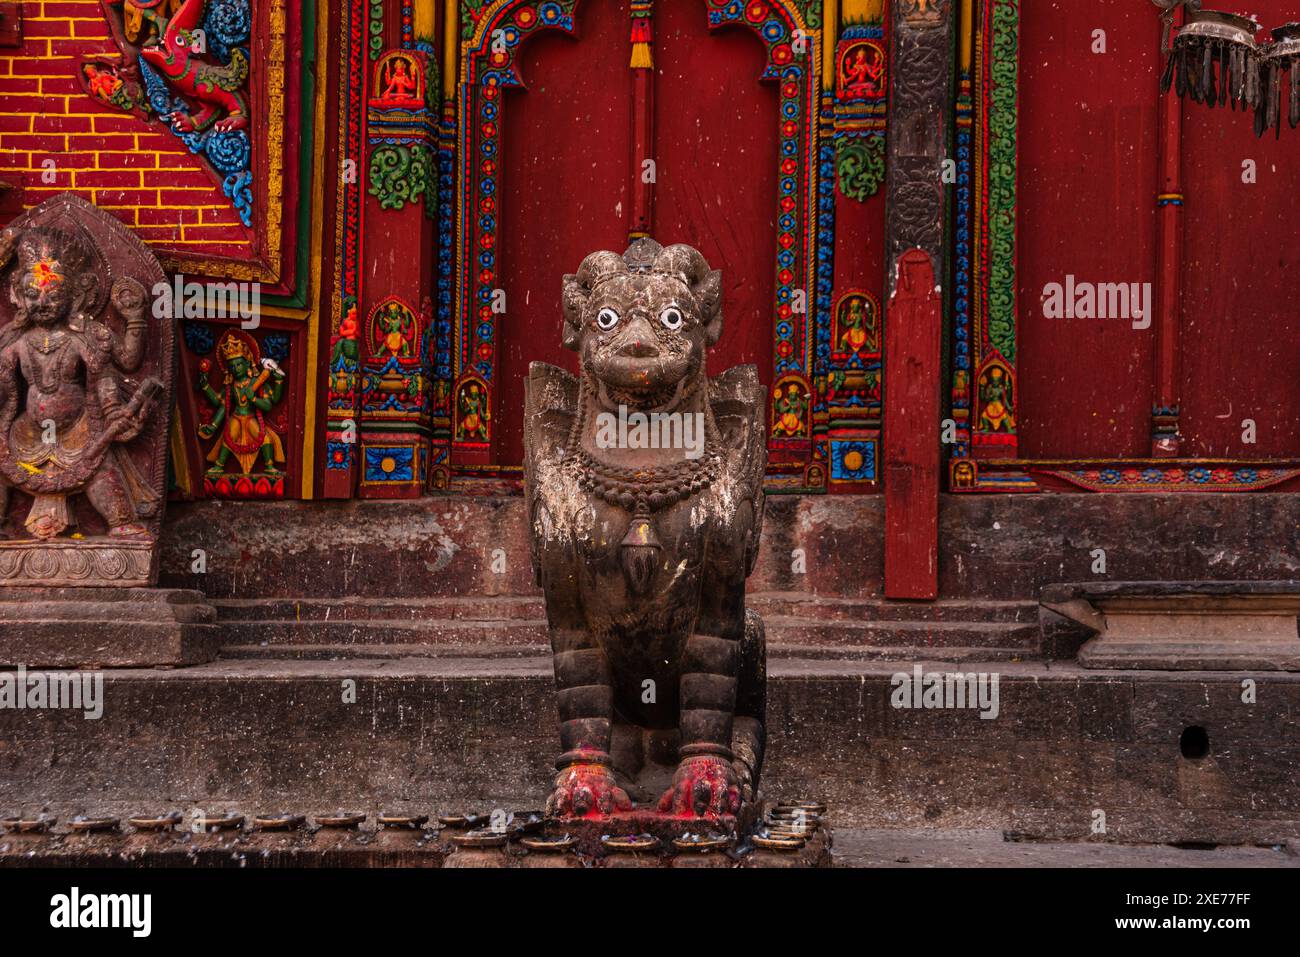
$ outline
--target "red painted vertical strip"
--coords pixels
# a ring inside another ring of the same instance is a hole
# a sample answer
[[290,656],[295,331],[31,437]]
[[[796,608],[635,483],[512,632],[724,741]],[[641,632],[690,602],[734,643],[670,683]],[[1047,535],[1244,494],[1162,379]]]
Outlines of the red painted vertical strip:
[[885,473],[885,592],[887,598],[932,600],[938,597],[938,504],[941,461],[940,449],[942,297],[935,280],[933,264],[925,251],[915,248],[903,253],[898,262],[898,277],[886,316],[885,375],[888,392],[885,404],[884,439]]
[[644,174],[644,164],[647,159],[654,159],[653,106],[653,73],[651,69],[633,69],[633,85],[631,181],[632,213],[629,229],[629,240],[651,235],[653,228],[653,184]]
[[[1178,361],[1180,332],[1183,216],[1184,202],[1182,187],[1182,104],[1173,88],[1159,99],[1160,176],[1158,197],[1157,280],[1155,377],[1152,407],[1153,422],[1151,451],[1152,457],[1176,457],[1180,451],[1179,417],[1180,409]],[[1170,53],[1167,49],[1161,49],[1162,58]]]
[[654,124],[653,19],[648,3],[632,3],[631,55],[630,66],[632,76],[632,120],[630,170],[631,219],[629,225],[629,240],[652,235],[653,230],[653,211],[654,189],[653,177],[646,177],[645,161],[655,159]]

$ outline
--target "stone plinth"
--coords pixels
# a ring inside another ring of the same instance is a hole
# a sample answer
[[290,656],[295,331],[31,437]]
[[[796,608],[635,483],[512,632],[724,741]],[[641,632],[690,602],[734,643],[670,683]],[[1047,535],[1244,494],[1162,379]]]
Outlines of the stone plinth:
[[1171,582],[1167,583],[1117,583],[1053,586],[1044,590],[1043,607],[1095,633],[1078,651],[1079,664],[1097,669],[1300,671],[1300,634],[1297,630],[1297,616],[1300,612],[1300,584],[1285,582]]
[[30,668],[69,667],[143,667],[189,665],[211,661],[216,657],[220,641],[215,611],[198,591],[178,589],[90,587],[48,588],[0,587],[0,666],[24,665]]

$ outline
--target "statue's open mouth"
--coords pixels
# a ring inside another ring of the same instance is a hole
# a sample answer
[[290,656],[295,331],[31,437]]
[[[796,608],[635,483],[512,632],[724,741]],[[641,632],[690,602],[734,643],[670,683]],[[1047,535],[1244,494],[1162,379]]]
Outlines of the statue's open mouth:
[[671,403],[678,395],[681,389],[681,381],[673,385],[661,387],[633,388],[618,388],[602,382],[601,387],[605,400],[610,407],[624,405],[631,409],[649,410],[661,408]]

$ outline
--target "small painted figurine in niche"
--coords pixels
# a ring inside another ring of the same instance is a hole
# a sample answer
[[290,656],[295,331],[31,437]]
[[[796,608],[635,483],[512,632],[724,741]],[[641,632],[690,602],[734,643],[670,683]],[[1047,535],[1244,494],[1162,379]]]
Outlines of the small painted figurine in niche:
[[807,404],[802,387],[797,383],[791,382],[783,389],[779,384],[774,391],[774,419],[773,436],[790,437],[805,435],[804,420]]
[[933,26],[941,21],[944,13],[947,0],[899,0],[904,21],[913,28],[923,28]]
[[868,43],[862,43],[850,48],[843,59],[841,77],[841,90],[843,96],[853,98],[869,98],[881,95],[885,61],[883,53],[880,48]]
[[[735,816],[757,794],[765,737],[765,645],[762,619],[745,608],[745,582],[756,561],[763,513],[765,391],[753,366],[736,367],[710,379],[705,372],[706,354],[722,335],[721,277],[695,248],[638,240],[622,255],[608,251],[593,253],[563,282],[563,345],[579,353],[581,376],[534,361],[525,384],[525,486],[531,523],[534,568],[545,596],[553,648],[562,752],[548,812],[562,818],[604,816],[649,801],[656,815],[692,819]],[[619,415],[659,423],[653,446],[612,439],[610,425]],[[686,441],[687,420],[701,428],[702,442]]]
[[396,301],[391,301],[380,306],[376,313],[373,327],[374,343],[376,347],[386,350],[394,356],[407,359],[412,353],[412,342],[416,335],[416,320],[413,312],[401,303]]
[[879,351],[879,330],[875,305],[863,296],[850,296],[841,307],[839,319],[840,335],[837,348],[843,353],[857,355],[863,353],[875,353]]
[[124,377],[141,369],[146,350],[146,290],[137,280],[123,275],[113,283],[109,298],[122,332],[95,318],[99,277],[92,251],[77,237],[57,228],[37,227],[25,230],[7,229],[0,236],[0,269],[17,260],[8,289],[15,316],[0,332],[0,519],[7,512],[11,486],[34,496],[24,524],[36,539],[55,538],[75,523],[70,498],[82,493],[106,523],[111,537],[140,537],[148,531],[142,520],[158,514],[161,496],[121,447],[140,435],[165,388],[160,380],[150,376],[132,388]]
[[981,404],[980,427],[982,431],[1011,433],[1015,431],[1015,422],[1012,384],[1002,366],[994,365],[981,376],[979,391]]
[[461,391],[458,406],[459,421],[458,426],[458,437],[467,440],[488,440],[488,424],[490,417],[486,392],[480,388],[479,383],[470,381]]
[[382,94],[383,98],[408,99],[416,97],[419,87],[417,78],[413,75],[408,59],[402,56],[396,56],[391,58],[386,66],[386,83]]
[[285,374],[274,360],[267,358],[258,361],[258,348],[255,340],[245,334],[229,331],[222,338],[216,351],[223,375],[223,392],[214,391],[209,380],[210,365],[206,359],[200,363],[197,387],[216,411],[210,422],[199,427],[198,435],[205,440],[220,435],[206,459],[212,463],[207,475],[214,478],[230,473],[229,460],[233,457],[243,474],[279,475],[285,456],[281,437],[264,419],[283,398]]

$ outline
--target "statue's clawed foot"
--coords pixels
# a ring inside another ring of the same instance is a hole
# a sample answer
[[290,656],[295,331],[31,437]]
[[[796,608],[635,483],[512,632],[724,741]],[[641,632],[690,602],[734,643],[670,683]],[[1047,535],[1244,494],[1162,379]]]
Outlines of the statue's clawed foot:
[[689,756],[679,764],[670,787],[660,799],[659,812],[676,816],[715,818],[738,813],[741,802],[741,782],[730,762],[720,756],[712,755]]
[[109,528],[109,535],[113,537],[124,538],[142,537],[148,535],[148,529],[143,524],[135,523],[128,523]]
[[612,771],[603,764],[582,763],[571,765],[563,769],[556,778],[554,791],[548,801],[546,809],[548,816],[566,818],[607,816],[618,811],[631,811],[632,805],[631,800],[623,788],[619,787]]

